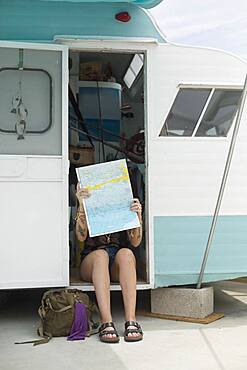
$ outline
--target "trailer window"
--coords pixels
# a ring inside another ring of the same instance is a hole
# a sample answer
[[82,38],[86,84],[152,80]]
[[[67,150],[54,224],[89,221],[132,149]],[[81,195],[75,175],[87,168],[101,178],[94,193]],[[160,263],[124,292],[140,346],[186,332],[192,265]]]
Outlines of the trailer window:
[[0,48],[0,143],[1,141],[0,150],[1,155],[62,155],[62,89],[64,76],[62,72],[63,68],[62,57],[61,51],[55,50],[39,50],[30,48],[31,49]]
[[143,66],[144,60],[144,58],[142,54],[136,54],[133,58],[123,78],[123,79],[125,83],[129,89],[131,88],[133,84],[140,72]]
[[170,111],[162,128],[159,136],[192,136],[203,137],[207,136],[218,137],[226,137],[229,131],[237,110],[238,105],[241,94],[241,90],[219,89],[213,88],[209,89],[181,88],[177,95]]
[[163,127],[161,131],[159,136],[191,136],[208,98],[210,93],[210,89],[180,89],[177,95]]
[[195,136],[221,136],[226,137],[229,131],[230,127],[234,117],[237,110],[238,103],[241,95],[241,91],[216,90],[213,95],[208,106],[200,124]]

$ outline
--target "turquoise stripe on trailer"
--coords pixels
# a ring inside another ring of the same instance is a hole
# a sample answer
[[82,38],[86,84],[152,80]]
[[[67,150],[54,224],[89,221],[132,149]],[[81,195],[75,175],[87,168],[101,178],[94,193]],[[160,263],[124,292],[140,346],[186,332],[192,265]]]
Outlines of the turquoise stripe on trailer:
[[[206,245],[212,219],[210,216],[156,216],[154,219],[154,258],[155,280],[155,287],[175,285],[193,284],[197,282],[204,252]],[[246,253],[247,243],[247,216],[237,216],[219,216],[213,241],[204,277],[204,282],[214,281],[233,278],[243,276],[247,276],[247,257]]]
[[48,1],[65,2],[63,1],[70,2],[82,2],[80,3],[87,2],[91,2],[99,3],[103,2],[110,3],[114,2],[115,3],[119,2],[121,3],[125,2],[126,3],[131,3],[140,6],[144,8],[150,8],[154,7],[163,1],[163,0],[122,0],[41,0],[44,1]]
[[[53,41],[54,37],[60,35],[64,35],[76,37],[91,38],[97,39],[102,38],[112,39],[113,38],[145,38],[156,39],[160,42],[166,42],[146,12],[141,8],[129,3],[96,3],[62,2],[35,0],[0,0],[0,39],[4,40],[27,41]],[[131,20],[127,23],[116,21],[115,14],[126,11],[131,15]]]

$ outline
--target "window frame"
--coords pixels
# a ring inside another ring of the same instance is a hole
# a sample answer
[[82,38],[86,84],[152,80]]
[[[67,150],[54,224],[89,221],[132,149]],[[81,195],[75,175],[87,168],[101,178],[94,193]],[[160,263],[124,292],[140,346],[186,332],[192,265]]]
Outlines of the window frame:
[[[228,132],[227,136],[196,136],[196,133],[209,104],[213,95],[215,91],[220,89],[225,90],[238,90],[243,91],[243,84],[235,85],[224,84],[206,83],[208,84],[202,83],[191,83],[181,82],[176,86],[176,91],[174,95],[164,120],[159,128],[157,140],[184,141],[188,141],[188,140],[192,141],[196,140],[197,141],[205,141],[212,140],[219,141],[217,140],[224,141],[229,141],[232,135],[233,129],[236,121],[237,113],[234,117],[230,128]],[[176,98],[178,94],[181,89],[211,89],[211,91],[204,106],[194,129],[191,136],[160,136],[161,131],[172,108]]]

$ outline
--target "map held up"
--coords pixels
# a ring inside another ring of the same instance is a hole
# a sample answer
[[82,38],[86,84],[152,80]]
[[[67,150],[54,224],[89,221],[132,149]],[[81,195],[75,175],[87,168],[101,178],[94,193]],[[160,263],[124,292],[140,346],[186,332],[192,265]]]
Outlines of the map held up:
[[135,228],[141,226],[136,213],[129,210],[133,199],[133,197],[126,160],[124,159],[104,163],[77,168],[77,174],[80,186],[87,189],[91,192],[91,196],[84,200],[84,205],[89,233],[90,237],[102,235]]

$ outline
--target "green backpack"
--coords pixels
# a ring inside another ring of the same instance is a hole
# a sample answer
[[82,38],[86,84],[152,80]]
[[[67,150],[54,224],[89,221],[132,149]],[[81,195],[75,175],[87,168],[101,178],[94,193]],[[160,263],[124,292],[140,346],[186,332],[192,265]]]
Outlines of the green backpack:
[[[69,335],[74,320],[75,308],[75,302],[83,303],[85,305],[87,314],[88,326],[87,337],[98,332],[99,320],[99,311],[96,305],[89,299],[88,295],[77,289],[53,289],[44,293],[38,311],[41,321],[40,325],[38,329],[38,334],[44,339],[32,341],[20,342],[15,344],[33,343],[35,345],[46,343],[53,337],[65,336]],[[93,314],[96,314],[97,321],[93,321]]]

